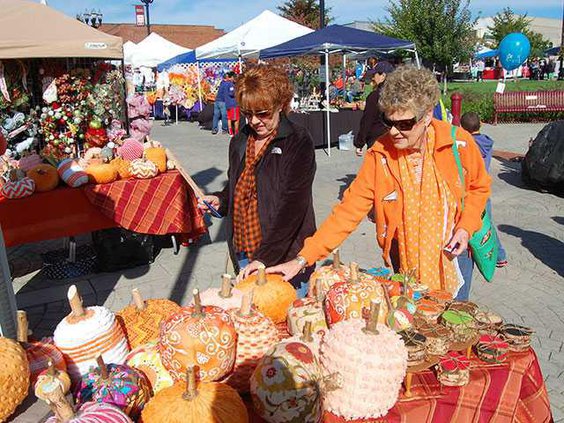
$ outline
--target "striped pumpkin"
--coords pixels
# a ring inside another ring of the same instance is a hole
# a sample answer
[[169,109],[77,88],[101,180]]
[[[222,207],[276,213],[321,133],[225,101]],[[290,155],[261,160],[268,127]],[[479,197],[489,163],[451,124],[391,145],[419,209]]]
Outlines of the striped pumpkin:
[[[109,404],[94,402],[90,402],[81,406],[77,411],[74,417],[67,421],[67,423],[132,423],[132,420],[121,410]],[[59,423],[62,421],[56,416],[52,416],[45,421],[45,423]]]
[[88,175],[80,166],[74,159],[68,158],[60,162],[57,169],[60,177],[68,186],[75,188],[79,187],[88,183],[89,180]]
[[131,162],[130,169],[131,174],[136,178],[141,179],[149,179],[155,177],[158,173],[158,169],[156,165],[152,162],[147,160],[141,159],[136,159]]
[[14,181],[7,181],[2,187],[1,192],[4,197],[10,199],[17,199],[27,197],[33,194],[35,190],[35,183],[33,179],[26,177],[22,178],[22,179]]

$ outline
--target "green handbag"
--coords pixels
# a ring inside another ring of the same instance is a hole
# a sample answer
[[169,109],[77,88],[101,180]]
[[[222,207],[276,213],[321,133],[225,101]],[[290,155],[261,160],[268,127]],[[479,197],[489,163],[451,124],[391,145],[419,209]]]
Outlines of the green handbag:
[[[469,246],[471,250],[473,260],[486,281],[491,282],[496,269],[498,254],[498,249],[497,234],[492,225],[491,218],[485,209],[482,215],[482,225],[480,229],[472,235],[469,241]],[[465,183],[463,169],[456,141],[456,127],[452,126],[452,131],[453,145],[452,149],[456,161],[461,182],[464,191]],[[462,208],[464,208],[464,196],[462,199]]]

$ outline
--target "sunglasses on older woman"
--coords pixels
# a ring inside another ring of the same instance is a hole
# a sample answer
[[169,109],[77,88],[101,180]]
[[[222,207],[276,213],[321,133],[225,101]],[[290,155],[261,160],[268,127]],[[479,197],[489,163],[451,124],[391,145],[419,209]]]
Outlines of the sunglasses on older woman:
[[389,129],[393,127],[400,131],[409,131],[413,129],[413,128],[420,120],[415,117],[409,119],[391,120],[384,116],[382,120],[385,126]]
[[241,109],[241,113],[249,120],[254,116],[258,119],[261,120],[268,119],[272,118],[273,114],[273,110],[270,109],[266,110],[257,111],[245,110]]

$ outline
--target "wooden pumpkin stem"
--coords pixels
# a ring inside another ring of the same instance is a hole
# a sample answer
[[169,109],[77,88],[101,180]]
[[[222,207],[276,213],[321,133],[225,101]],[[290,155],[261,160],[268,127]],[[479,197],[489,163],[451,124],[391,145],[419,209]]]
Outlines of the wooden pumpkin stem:
[[340,251],[337,247],[333,252],[333,269],[337,270],[341,267]]
[[232,296],[232,289],[231,276],[228,274],[223,274],[222,277],[222,284],[221,289],[219,295],[220,297],[225,299],[233,297]]
[[78,292],[76,285],[72,285],[69,289],[67,294],[69,302],[71,307],[72,313],[74,317],[80,317],[84,315],[85,311],[82,304],[82,300]]
[[304,325],[302,337],[300,339],[302,342],[307,343],[313,342],[312,331],[312,323],[311,321],[307,321]]
[[194,365],[187,367],[186,372],[186,390],[183,395],[183,399],[190,401],[194,399],[198,396],[195,367]]
[[366,323],[366,327],[362,329],[366,333],[374,334],[375,335],[379,334],[377,327],[380,308],[380,303],[376,301],[372,300],[370,306],[370,312],[369,317]]
[[193,290],[194,304],[195,314],[201,316],[204,314],[200,295],[199,290],[200,289],[196,288]]
[[354,283],[357,283],[359,280],[359,267],[358,263],[354,262],[351,262],[350,265],[350,281]]
[[56,369],[52,360],[49,360],[48,362],[47,375],[54,377],[56,376]]
[[257,285],[261,286],[267,283],[266,270],[265,266],[262,263],[260,266],[259,264],[258,270]]
[[26,312],[22,310],[17,310],[17,338],[18,342],[23,343],[28,343],[28,329],[29,327]]
[[144,301],[139,290],[137,288],[133,288],[135,289],[132,289],[132,296],[134,303],[136,307],[139,311],[144,310],[146,306]]
[[68,423],[75,415],[73,408],[66,398],[59,383],[53,383],[46,387],[44,387],[43,396],[57,418],[58,423]]
[[106,364],[105,363],[102,356],[100,354],[96,359],[97,364],[100,369],[102,379],[107,380],[109,377],[109,375]]
[[246,292],[243,296],[240,309],[240,315],[243,316],[249,316],[251,313],[251,309],[253,301],[254,290],[249,290],[251,291]]

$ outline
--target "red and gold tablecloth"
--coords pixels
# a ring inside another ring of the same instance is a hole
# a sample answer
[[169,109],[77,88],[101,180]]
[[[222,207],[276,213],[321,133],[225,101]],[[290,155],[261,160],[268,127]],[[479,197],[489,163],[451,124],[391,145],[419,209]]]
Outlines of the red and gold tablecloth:
[[0,196],[0,222],[7,247],[11,246],[51,239],[76,235],[97,230],[118,226],[137,232],[151,234],[181,234],[186,238],[194,239],[205,233],[206,229],[202,214],[198,209],[195,196],[178,171],[169,171],[151,179],[143,180],[133,179],[117,181],[109,184],[91,185],[76,189],[65,187],[60,187],[47,193],[35,193],[31,196],[23,199],[9,200]]

